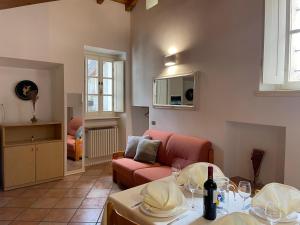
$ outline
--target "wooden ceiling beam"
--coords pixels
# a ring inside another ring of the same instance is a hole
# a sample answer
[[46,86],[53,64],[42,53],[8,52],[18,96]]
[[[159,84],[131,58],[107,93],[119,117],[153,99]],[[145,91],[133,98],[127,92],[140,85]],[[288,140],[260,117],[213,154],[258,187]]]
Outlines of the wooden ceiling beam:
[[[125,5],[125,10],[127,11],[131,11],[135,6],[138,0],[111,0]],[[103,0],[97,0],[98,5],[99,4],[101,4],[105,1]]]
[[127,3],[125,3],[125,7],[126,11],[130,11],[134,8],[137,3],[138,0],[127,0]]
[[23,6],[35,4],[49,2],[54,1],[58,1],[56,0],[0,0],[0,10],[3,9],[13,8]]

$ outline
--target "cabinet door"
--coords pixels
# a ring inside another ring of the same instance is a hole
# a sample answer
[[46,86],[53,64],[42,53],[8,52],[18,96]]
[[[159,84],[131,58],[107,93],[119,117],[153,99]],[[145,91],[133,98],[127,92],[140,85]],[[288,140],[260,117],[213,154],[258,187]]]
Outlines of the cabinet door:
[[5,188],[17,186],[35,182],[35,154],[34,145],[29,145],[25,146],[10,147],[4,148],[4,186]]
[[50,142],[52,143],[37,144],[36,147],[36,179],[37,181],[41,181],[59,177],[63,176],[63,146],[63,142]]

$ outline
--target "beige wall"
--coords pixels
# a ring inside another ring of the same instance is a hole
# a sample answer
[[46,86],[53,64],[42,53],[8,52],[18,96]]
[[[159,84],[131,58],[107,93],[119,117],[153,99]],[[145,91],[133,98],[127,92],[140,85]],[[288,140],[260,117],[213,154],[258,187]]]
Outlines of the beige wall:
[[[65,86],[65,92],[80,93],[84,92],[84,45],[123,51],[129,53],[130,49],[130,14],[124,10],[124,6],[120,4],[110,1],[106,1],[101,5],[97,4],[95,0],[61,0],[53,2],[4,10],[0,10],[0,56],[7,57],[28,59],[60,63],[64,64]],[[127,114],[122,115],[123,124],[127,120],[129,124],[127,127],[130,133],[130,109],[129,105],[130,81],[129,73],[130,69],[130,63],[128,62],[126,68],[126,86]],[[122,133],[125,137],[125,125],[123,125]]]
[[[158,124],[151,128],[169,130],[185,134],[206,137],[214,143],[217,164],[224,166],[225,172],[231,175],[238,173],[238,168],[232,171],[232,167],[235,163],[234,158],[227,144],[226,127],[227,121],[234,121],[286,127],[285,161],[284,168],[284,179],[286,183],[300,187],[300,162],[300,121],[299,117],[300,107],[300,97],[258,97],[254,94],[258,87],[260,77],[263,45],[263,0],[223,0],[219,1],[203,0],[164,0],[152,9],[146,12],[143,0],[139,2],[132,15],[132,28],[133,90],[133,104],[137,106],[152,106],[152,79],[156,76],[167,73],[163,65],[163,57],[171,46],[176,47],[180,52],[180,64],[175,68],[176,72],[201,71],[199,108],[195,111],[187,111],[156,109],[150,108],[150,121],[155,120]],[[271,161],[266,168],[270,170],[279,165]]]
[[[5,108],[5,122],[22,122],[26,121],[29,122],[33,115],[33,107],[31,101],[24,101],[18,98],[15,93],[15,87],[17,83],[23,80],[31,80],[36,83],[39,89],[39,98],[36,105],[36,115],[39,120],[45,121],[52,120],[52,112],[53,108],[51,104],[48,103],[52,101],[52,83],[51,74],[49,70],[26,69],[20,68],[4,67],[0,67],[0,82],[1,86],[0,91],[0,104],[3,104]],[[2,115],[0,118],[1,123],[2,121]],[[4,112],[1,111],[0,115]]]

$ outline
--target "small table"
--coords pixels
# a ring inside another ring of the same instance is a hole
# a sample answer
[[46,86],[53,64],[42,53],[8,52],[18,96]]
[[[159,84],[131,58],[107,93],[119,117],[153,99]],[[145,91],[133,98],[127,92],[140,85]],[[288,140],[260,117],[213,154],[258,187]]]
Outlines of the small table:
[[[110,195],[107,202],[111,202],[116,210],[122,215],[132,221],[138,224],[143,225],[170,225],[170,223],[173,225],[203,225],[210,224],[211,221],[206,220],[202,217],[203,211],[203,200],[202,196],[195,196],[195,203],[197,207],[194,211],[190,208],[184,213],[174,217],[166,218],[157,218],[148,216],[142,213],[139,208],[136,204],[142,201],[142,197],[140,194],[141,190],[148,184],[145,184]],[[234,199],[234,195],[232,192],[230,195],[230,206],[228,207],[230,212],[235,212],[242,211],[243,200],[236,193],[236,199]],[[101,225],[107,225],[107,206],[105,206],[104,212]],[[191,201],[190,193],[184,190],[183,192],[187,199],[188,203]],[[169,176],[160,180],[170,181],[175,178]],[[250,204],[251,199],[250,198],[247,200],[247,204]],[[178,221],[172,222],[177,218],[182,218]],[[300,215],[299,217],[299,223],[300,221]],[[261,222],[267,222],[262,220]]]

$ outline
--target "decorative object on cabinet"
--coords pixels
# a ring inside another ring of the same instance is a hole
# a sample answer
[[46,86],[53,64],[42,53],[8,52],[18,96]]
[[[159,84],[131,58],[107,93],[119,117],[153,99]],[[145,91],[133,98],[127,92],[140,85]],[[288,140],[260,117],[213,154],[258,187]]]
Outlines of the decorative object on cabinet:
[[38,90],[31,90],[28,94],[31,101],[32,101],[33,109],[33,117],[31,118],[31,122],[33,123],[37,122],[37,119],[35,113],[36,107],[36,103],[39,98],[38,94]]
[[27,100],[31,100],[30,96],[30,92],[35,90],[38,95],[38,88],[36,84],[32,81],[28,80],[24,80],[22,81],[21,81],[16,85],[15,90],[16,95],[22,100],[29,101]]
[[2,165],[2,185],[4,190],[8,190],[32,185],[55,180],[63,178],[64,172],[64,152],[63,127],[61,123],[57,122],[49,122],[47,123],[42,123],[4,124],[1,127],[2,147],[1,145]]
[[198,89],[198,72],[190,72],[192,73],[174,75],[172,76],[161,76],[154,79],[153,86],[153,106],[156,108],[162,108],[185,109],[196,109]]

